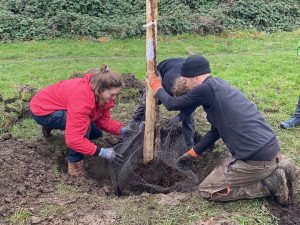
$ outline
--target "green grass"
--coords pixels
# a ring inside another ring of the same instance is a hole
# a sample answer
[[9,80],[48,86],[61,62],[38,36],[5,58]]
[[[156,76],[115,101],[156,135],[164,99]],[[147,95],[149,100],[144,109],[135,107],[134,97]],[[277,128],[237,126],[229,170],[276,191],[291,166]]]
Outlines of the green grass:
[[55,186],[55,193],[62,197],[69,196],[75,193],[76,193],[76,188],[72,186],[64,184],[65,183],[60,183]]
[[13,135],[13,136],[22,138],[29,141],[35,140],[37,137],[37,135],[36,134],[40,132],[40,127],[34,120],[27,118],[23,120],[17,125],[12,127],[11,132]]
[[21,209],[17,211],[10,216],[9,220],[12,224],[25,225],[28,220],[30,219],[31,215],[31,214],[28,210],[24,209]]
[[67,207],[68,206],[62,205],[46,204],[42,206],[39,212],[39,216],[44,217],[50,216],[54,216],[54,215],[63,213],[67,213],[71,210]]
[[109,203],[114,210],[119,212],[120,216],[115,224],[120,225],[135,224],[138,220],[140,224],[157,224],[161,225],[190,224],[198,224],[214,217],[226,216],[229,220],[233,220],[242,225],[276,225],[276,218],[273,217],[267,209],[262,209],[262,200],[257,200],[239,201],[228,203],[218,203],[206,201],[200,198],[196,195],[191,196],[181,202],[177,205],[159,204],[160,195],[153,195],[149,197],[132,198],[110,199],[110,203]]
[[[213,75],[224,79],[244,92],[249,99],[254,102],[273,128],[280,142],[282,152],[295,160],[300,166],[300,157],[299,153],[300,145],[300,128],[285,130],[278,128],[279,122],[286,119],[294,112],[300,91],[300,58],[295,54],[300,34],[300,30],[292,32],[272,34],[239,32],[216,37],[212,36],[204,37],[186,34],[174,37],[158,37],[158,61],[171,57],[185,57],[190,53],[203,53],[210,61]],[[103,63],[107,63],[111,69],[124,73],[130,72],[135,74],[140,79],[144,79],[145,71],[145,39],[112,40],[106,43],[99,43],[84,39],[80,40],[60,39],[44,41],[34,41],[8,44],[0,43],[0,91],[7,99],[16,93],[14,86],[19,83],[31,85],[37,88],[41,88],[63,79],[67,79],[73,71],[85,71],[92,67],[96,67]],[[212,203],[194,197],[177,206],[162,207],[154,200],[143,202],[138,204],[130,198],[120,200],[114,198],[109,204],[115,204],[116,210],[120,216],[116,224],[125,224],[138,221],[142,224],[149,224],[149,220],[155,224],[188,224],[224,213],[231,213],[234,219],[241,224],[249,225],[256,224],[276,224],[276,219],[266,210],[262,210],[263,200],[241,201],[225,204]],[[14,136],[29,139],[36,137],[40,130],[38,126],[30,120],[26,120],[11,129]],[[42,214],[54,214],[64,210],[55,206],[49,206],[42,210]],[[27,213],[17,212],[10,218],[16,221],[26,217]],[[62,194],[74,191],[64,186],[58,186],[56,191]],[[113,112],[121,112],[123,105],[119,104]],[[206,129],[207,125],[199,125],[200,130]]]

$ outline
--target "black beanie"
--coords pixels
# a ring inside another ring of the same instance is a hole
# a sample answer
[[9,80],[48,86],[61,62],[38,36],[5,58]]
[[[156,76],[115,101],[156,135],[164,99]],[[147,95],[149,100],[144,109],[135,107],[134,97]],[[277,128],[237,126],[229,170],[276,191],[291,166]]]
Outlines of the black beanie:
[[193,77],[211,72],[210,68],[209,63],[205,57],[201,55],[192,55],[188,57],[187,57],[183,63],[181,67],[181,76],[186,77]]

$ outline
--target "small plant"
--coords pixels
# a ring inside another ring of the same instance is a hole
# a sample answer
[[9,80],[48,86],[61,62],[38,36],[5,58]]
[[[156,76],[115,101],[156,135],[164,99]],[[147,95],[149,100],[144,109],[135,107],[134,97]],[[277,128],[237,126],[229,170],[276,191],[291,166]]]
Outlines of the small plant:
[[61,205],[45,204],[41,209],[39,213],[39,215],[43,217],[47,217],[53,215],[64,213],[67,213],[70,209],[67,208],[67,206]]
[[55,192],[61,196],[68,196],[74,193],[76,193],[76,188],[62,183],[60,183],[56,185],[55,190],[56,188]]
[[21,209],[17,211],[10,216],[9,220],[11,223],[21,225],[26,224],[26,222],[30,219],[31,215],[31,213],[27,210],[25,209]]

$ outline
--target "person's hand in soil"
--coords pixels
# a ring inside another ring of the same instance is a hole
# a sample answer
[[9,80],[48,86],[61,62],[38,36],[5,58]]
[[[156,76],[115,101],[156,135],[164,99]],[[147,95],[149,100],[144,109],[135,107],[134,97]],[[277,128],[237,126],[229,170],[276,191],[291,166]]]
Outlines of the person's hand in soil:
[[162,88],[161,82],[159,78],[156,74],[152,74],[148,76],[147,79],[148,82],[151,87],[155,93],[159,90],[158,89]]
[[121,128],[120,132],[122,136],[130,134],[134,132],[133,126],[129,125],[127,126],[125,126]]
[[176,125],[181,121],[181,119],[178,115],[172,118],[168,121],[167,126],[169,128],[171,128]]
[[101,148],[99,155],[99,156],[108,160],[108,162],[112,163],[116,165],[120,165],[123,161],[124,159],[122,155],[118,153],[115,152],[113,148]]
[[198,155],[194,150],[192,147],[190,150],[178,158],[177,162],[176,163],[178,167],[182,170],[192,170],[193,168],[193,162],[194,160]]

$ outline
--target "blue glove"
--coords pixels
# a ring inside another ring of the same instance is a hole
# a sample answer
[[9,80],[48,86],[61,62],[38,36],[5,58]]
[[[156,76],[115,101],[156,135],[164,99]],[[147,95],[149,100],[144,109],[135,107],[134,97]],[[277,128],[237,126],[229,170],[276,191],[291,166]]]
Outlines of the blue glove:
[[122,155],[115,152],[113,148],[101,148],[99,155],[101,157],[106,159],[111,163],[118,165],[120,165],[123,161],[124,159]]
[[133,128],[132,130],[131,126],[127,125],[129,126],[122,127],[120,131],[120,133],[122,136],[128,134],[132,133],[133,132]]

